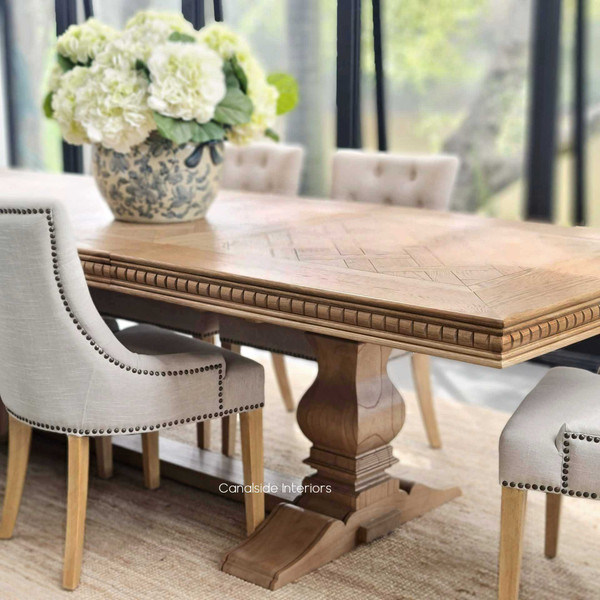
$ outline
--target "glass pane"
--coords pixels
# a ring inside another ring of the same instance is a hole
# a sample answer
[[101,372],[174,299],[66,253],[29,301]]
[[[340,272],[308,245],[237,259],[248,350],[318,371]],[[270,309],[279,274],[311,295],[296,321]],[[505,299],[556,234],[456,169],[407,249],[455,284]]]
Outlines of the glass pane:
[[[523,211],[524,184],[522,179],[526,140],[526,117],[531,5],[530,0],[438,0],[427,2],[417,0],[386,0],[383,5],[384,49],[388,113],[388,151],[402,153],[424,153],[447,152],[461,156],[461,169],[453,199],[453,209],[477,212],[508,218],[521,218]],[[373,72],[372,25],[370,5],[367,1],[363,18],[363,68],[365,72],[363,91],[363,134],[365,148],[377,148]]]
[[[299,83],[301,98],[296,110],[284,118],[280,127],[282,139],[289,143],[299,143],[305,147],[306,153],[302,192],[310,195],[323,196],[328,194],[329,168],[330,158],[335,146],[336,25],[336,0],[223,0],[224,21],[248,39],[261,62],[268,72],[285,71],[295,76]],[[207,7],[213,3],[207,2]]]
[[122,28],[128,19],[140,10],[149,9],[160,10],[181,11],[181,0],[94,0],[94,9],[96,18],[116,28]]

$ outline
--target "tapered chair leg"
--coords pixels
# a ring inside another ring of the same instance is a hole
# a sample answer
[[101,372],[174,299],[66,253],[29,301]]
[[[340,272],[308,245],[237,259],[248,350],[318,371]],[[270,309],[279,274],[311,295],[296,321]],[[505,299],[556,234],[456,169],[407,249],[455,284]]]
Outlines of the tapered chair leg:
[[264,519],[265,515],[264,493],[262,489],[264,481],[263,432],[262,409],[245,412],[240,414],[241,435],[244,484],[254,486],[251,490],[245,493],[246,533],[250,535]]
[[229,416],[223,417],[221,421],[222,431],[222,454],[230,457],[235,454],[235,445],[236,435],[237,417],[236,413]]
[[0,525],[0,539],[8,539],[12,536],[20,505],[25,480],[30,448],[31,434],[31,427],[10,416],[8,418],[9,436],[8,463],[2,517]]
[[272,362],[279,388],[283,401],[288,412],[294,412],[295,405],[292,393],[288,375],[285,363],[285,358],[283,355],[275,353],[271,353]]
[[[229,456],[233,456],[235,452],[236,427],[237,421],[235,415],[230,416],[224,417],[223,416],[221,424],[222,437],[221,448],[222,454]],[[226,342],[222,342],[221,345],[223,348],[238,354],[242,351],[239,345]]]
[[197,446],[202,449],[209,450],[211,445],[211,427],[210,429],[211,422],[210,420],[206,420],[197,423]]
[[77,589],[80,581],[83,550],[89,475],[89,437],[68,436],[68,484],[67,515],[65,549],[63,572],[63,588],[70,590]]
[[561,494],[546,494],[546,518],[545,541],[545,556],[548,558],[552,558],[556,557],[558,544],[560,519],[562,496]]
[[152,490],[160,487],[160,469],[159,446],[159,432],[156,431],[142,434],[143,473],[144,477],[144,486],[148,489]]
[[6,441],[8,437],[8,414],[0,398],[0,444]]
[[519,593],[520,576],[523,545],[523,536],[527,495],[525,490],[503,487],[502,492],[501,521],[499,562],[498,600],[517,600]]
[[442,445],[435,413],[431,388],[430,360],[428,355],[413,353],[411,356],[411,360],[413,376],[418,401],[423,421],[430,446],[435,449],[439,449]]
[[95,445],[97,469],[98,477],[102,479],[110,479],[113,475],[114,471],[113,466],[113,457],[112,438],[109,436],[95,437]]

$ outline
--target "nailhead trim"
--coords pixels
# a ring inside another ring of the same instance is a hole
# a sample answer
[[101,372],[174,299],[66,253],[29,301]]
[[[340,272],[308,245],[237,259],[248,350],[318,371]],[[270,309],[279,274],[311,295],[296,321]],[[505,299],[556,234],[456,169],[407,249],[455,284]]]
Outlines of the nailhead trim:
[[[58,262],[58,254],[52,210],[48,208],[32,209],[22,209],[0,208],[0,214],[18,215],[45,214],[49,231],[50,245],[53,269],[58,290],[65,309],[77,329],[91,345],[95,351],[117,367],[136,374],[154,376],[173,376],[198,374],[206,371],[218,369],[218,383],[219,413],[209,413],[208,418],[214,418],[230,414],[233,410],[224,410],[223,397],[223,363],[218,363],[197,368],[175,371],[159,371],[138,369],[115,359],[104,351],[87,332],[79,322],[70,307],[62,284]],[[28,424],[39,428],[83,435],[89,434],[88,430],[52,426],[26,419],[8,410],[16,418]],[[185,422],[185,419],[151,426],[151,428],[158,429]],[[127,428],[114,428],[112,433],[121,433],[133,432],[136,426]],[[206,420],[207,414],[189,418],[193,420]],[[264,402],[259,405],[251,405],[257,408],[264,406]],[[108,435],[111,429],[106,429]],[[238,412],[237,407],[233,411]]]
[[557,487],[535,484],[510,482],[506,481],[502,481],[502,486],[523,489],[521,488],[545,491],[548,493],[561,493],[565,495],[587,498],[598,499],[599,493],[583,491],[569,489],[568,481],[570,457],[570,439],[596,443],[600,443],[600,436],[581,433],[577,433],[565,432],[563,442],[562,487]]
[[47,424],[35,421],[21,416],[6,408],[7,412],[14,418],[31,426],[41,429],[74,435],[96,436],[96,437],[116,435],[117,434],[125,435],[135,433],[142,433],[148,431],[154,431],[188,423],[200,422],[211,419],[225,416],[235,413],[240,413],[259,409],[264,407],[264,402],[256,404],[248,405],[243,407],[219,411],[214,413],[192,416],[152,425],[140,425],[119,427],[100,429],[79,429]]
[[223,338],[221,335],[221,342],[224,342],[240,346],[248,346],[257,349],[271,352],[272,353],[285,355],[304,359],[312,361],[316,361],[316,358],[313,356],[309,356],[301,354],[284,351],[280,349],[269,347],[259,345],[245,341],[236,340],[229,338]]

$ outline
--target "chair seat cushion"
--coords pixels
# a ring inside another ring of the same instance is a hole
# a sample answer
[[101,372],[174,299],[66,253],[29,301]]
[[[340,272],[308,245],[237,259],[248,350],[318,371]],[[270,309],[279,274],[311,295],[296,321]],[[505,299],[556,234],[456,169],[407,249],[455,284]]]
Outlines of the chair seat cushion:
[[[314,351],[304,331],[271,324],[253,322],[248,320],[222,315],[219,317],[220,337],[221,341],[242,346],[248,346],[276,353],[303,358],[310,360],[317,360]],[[395,358],[408,353],[398,349],[393,349],[390,358]]]
[[520,488],[554,492],[577,496],[597,498],[600,493],[600,376],[580,369],[562,368],[552,369],[523,401],[508,422],[500,438],[500,480],[502,485]]
[[192,307],[182,306],[173,307],[168,304],[153,299],[138,297],[98,288],[90,288],[90,292],[95,305],[99,312],[105,316],[130,320],[135,322],[152,324],[168,329],[193,335],[202,338],[207,338],[219,333],[219,322],[217,314],[198,310]]

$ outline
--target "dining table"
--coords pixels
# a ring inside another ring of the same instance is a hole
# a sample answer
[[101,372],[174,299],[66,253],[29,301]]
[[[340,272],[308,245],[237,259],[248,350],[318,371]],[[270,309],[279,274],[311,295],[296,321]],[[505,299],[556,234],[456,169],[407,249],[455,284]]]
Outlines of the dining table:
[[[471,214],[222,190],[204,219],[168,225],[136,224],[114,220],[90,176],[0,169],[0,198],[48,198],[62,200],[69,211],[83,269],[90,288],[160,301],[169,312],[185,307],[304,331],[317,355],[318,374],[297,407],[297,419],[303,433],[313,445],[305,461],[315,471],[302,480],[303,493],[269,496],[270,514],[260,527],[223,557],[222,570],[269,589],[278,589],[363,543],[367,543],[459,496],[459,487],[441,490],[391,476],[387,470],[397,461],[390,444],[404,426],[404,401],[387,375],[387,360],[393,348],[498,368],[520,363],[597,334],[600,330],[600,230],[530,222],[507,221]],[[165,476],[216,492],[218,481],[240,481],[239,461],[200,448],[160,442]],[[124,439],[123,455],[134,461],[135,442]],[[265,480],[287,481],[287,477],[268,471]],[[469,456],[462,457],[468,470]]]

